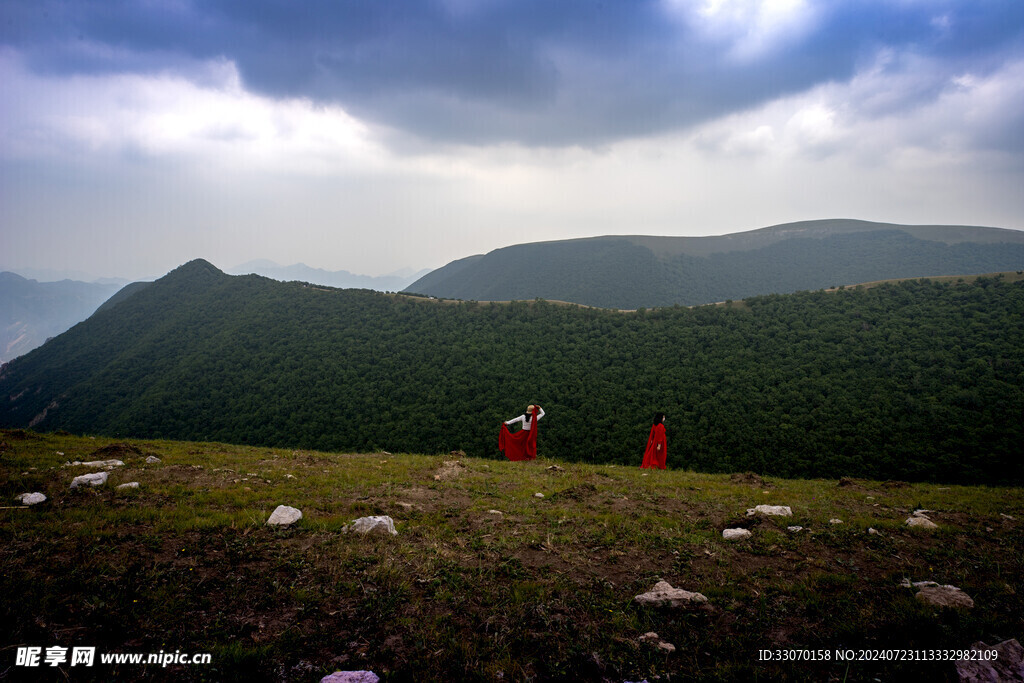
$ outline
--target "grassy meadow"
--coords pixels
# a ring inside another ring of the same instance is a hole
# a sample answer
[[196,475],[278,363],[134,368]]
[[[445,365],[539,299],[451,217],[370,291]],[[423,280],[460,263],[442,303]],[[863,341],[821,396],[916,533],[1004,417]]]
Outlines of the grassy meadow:
[[[387,681],[468,680],[490,681],[883,680],[943,680],[954,673],[950,662],[759,662],[760,650],[960,648],[1024,636],[1024,490],[859,480],[793,480],[568,463],[545,458],[525,463],[462,457],[380,453],[346,454],[169,441],[126,441],[9,430],[0,432],[0,595],[0,680],[318,681],[331,671],[370,669]],[[210,665],[15,666],[15,652],[23,646],[95,646],[98,653],[211,653]],[[632,599],[660,580],[708,596],[707,606],[673,610],[638,606]],[[972,610],[941,610],[921,604],[902,579],[956,585],[976,601]],[[71,478],[94,469],[64,463],[111,458],[124,460],[103,487],[69,491]],[[345,532],[346,524],[366,515],[391,515],[399,535],[365,538]],[[290,529],[270,529],[264,522],[280,503],[301,509],[304,518]],[[746,517],[745,510],[758,504],[790,505],[793,517]],[[917,508],[926,508],[938,531],[909,530],[903,522]],[[651,630],[677,649],[668,654],[637,639]],[[13,501],[16,494],[43,492],[48,501],[26,509]],[[749,540],[725,542],[721,530],[741,526],[754,532]],[[116,485],[138,480],[139,489],[117,490]],[[670,453],[670,462],[685,462],[685,454]],[[465,467],[443,467],[457,458]]]

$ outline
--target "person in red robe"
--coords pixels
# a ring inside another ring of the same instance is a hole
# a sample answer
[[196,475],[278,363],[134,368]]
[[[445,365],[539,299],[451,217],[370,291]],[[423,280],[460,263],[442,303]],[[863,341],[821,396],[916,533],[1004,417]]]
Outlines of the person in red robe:
[[642,461],[641,468],[651,468],[666,469],[667,449],[666,433],[664,425],[665,417],[664,413],[659,412],[655,415]]
[[[537,438],[537,423],[544,414],[543,409],[536,405],[530,405],[527,409],[527,413],[502,423],[499,438],[499,448],[510,461],[534,460],[537,456],[536,442]],[[507,427],[516,422],[522,422],[522,429],[513,433]]]

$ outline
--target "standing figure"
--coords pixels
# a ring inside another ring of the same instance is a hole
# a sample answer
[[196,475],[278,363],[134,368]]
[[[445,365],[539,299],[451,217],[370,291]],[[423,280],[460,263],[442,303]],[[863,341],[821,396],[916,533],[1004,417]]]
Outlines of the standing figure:
[[658,411],[655,415],[642,461],[641,468],[652,468],[666,469],[667,449],[666,433],[664,425],[665,417],[664,413]]
[[[501,426],[499,437],[499,448],[509,460],[515,461],[530,460],[536,459],[537,455],[536,445],[537,433],[537,423],[545,414],[542,407],[530,404],[525,414],[504,422]],[[509,431],[508,426],[517,422],[522,422],[522,429],[514,433]]]

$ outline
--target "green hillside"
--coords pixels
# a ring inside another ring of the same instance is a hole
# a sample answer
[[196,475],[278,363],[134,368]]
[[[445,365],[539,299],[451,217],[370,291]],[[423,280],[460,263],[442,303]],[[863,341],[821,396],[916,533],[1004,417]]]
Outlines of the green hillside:
[[638,465],[653,412],[668,413],[669,465],[711,472],[746,470],[783,476],[869,476],[874,478],[999,483],[1024,482],[1020,445],[1024,440],[1024,283],[989,277],[966,283],[911,281],[868,288],[757,297],[725,306],[649,310],[629,314],[546,303],[481,304],[432,301],[366,291],[317,288],[251,276],[227,276],[205,261],[194,261],[99,313],[34,352],[5,366],[0,376],[0,425],[113,436],[188,439],[331,450],[443,453],[462,449],[471,455],[495,457],[499,423],[538,401],[548,413],[540,427],[540,454],[567,460]]
[[720,237],[613,236],[517,245],[456,261],[430,273],[408,287],[408,291],[448,298],[485,301],[544,299],[569,301],[592,306],[625,309],[675,305],[696,305],[759,295],[811,290],[874,280],[956,274],[960,275],[1024,269],[1024,231],[956,226],[908,226],[848,220],[830,220],[788,224]]

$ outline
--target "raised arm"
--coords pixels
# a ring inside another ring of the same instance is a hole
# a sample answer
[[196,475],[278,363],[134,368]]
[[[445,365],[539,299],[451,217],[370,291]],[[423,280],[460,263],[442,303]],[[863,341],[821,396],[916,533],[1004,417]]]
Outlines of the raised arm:
[[506,425],[511,425],[517,422],[521,423],[525,423],[525,415],[521,415],[517,417],[506,421],[505,422]]
[[542,407],[538,406],[537,407],[538,409],[537,420],[540,420],[545,414],[545,413]]

